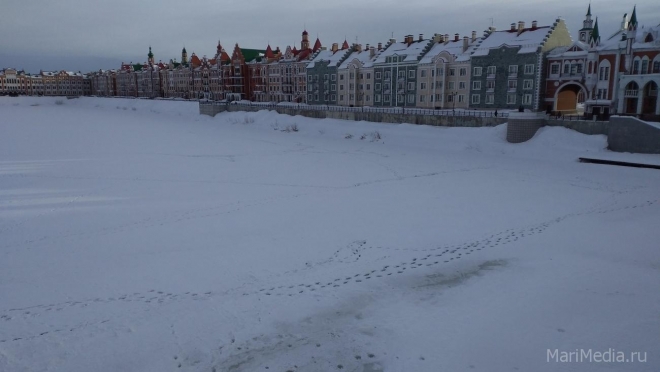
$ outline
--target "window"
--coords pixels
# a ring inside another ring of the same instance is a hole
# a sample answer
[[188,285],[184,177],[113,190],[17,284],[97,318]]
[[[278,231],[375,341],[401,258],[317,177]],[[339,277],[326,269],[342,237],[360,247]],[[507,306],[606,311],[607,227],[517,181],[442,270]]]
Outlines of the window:
[[410,90],[414,90],[415,88],[415,83],[413,82],[408,82],[408,84],[407,89]]
[[370,95],[366,95],[365,98],[365,100],[366,102],[370,102]]
[[340,82],[342,80],[344,80],[345,75],[343,74],[339,75]]
[[533,80],[529,79],[525,79],[524,82],[523,89],[528,90],[533,89]]
[[384,102],[390,102],[391,100],[391,99],[389,94],[385,94],[384,97]]
[[420,82],[420,90],[425,90],[426,88],[426,83],[422,82],[421,84]]
[[485,101],[486,104],[494,104],[494,94],[486,94]]
[[533,74],[534,72],[534,67],[536,67],[532,64],[526,64],[525,67],[524,73],[527,74]]
[[371,77],[371,73],[367,73],[366,76],[367,79],[370,79]]
[[518,65],[509,65],[509,74],[512,75],[516,75],[518,72]]
[[452,90],[454,89],[455,83],[453,82],[448,82],[448,89]]
[[376,91],[380,91],[381,89],[381,83],[376,83],[375,85],[375,89]]
[[454,95],[450,94],[449,94],[447,96],[447,102],[451,102],[450,103],[454,101]]
[[479,104],[480,102],[480,95],[478,94],[472,94],[471,97],[471,104]]
[[319,100],[319,95],[317,94],[316,93],[314,97],[316,102],[317,101]]
[[403,71],[399,71],[398,74],[398,78],[405,78],[405,70],[401,70]]
[[344,95],[339,95],[339,100],[342,101],[344,100]]
[[370,84],[366,84],[366,89],[367,91],[371,90],[371,85]]
[[575,67],[576,67],[575,69],[575,73],[580,74],[582,74],[583,70],[583,65],[582,63],[578,63]]
[[570,64],[566,63],[564,65],[564,69],[563,73],[565,74],[569,74],[570,72]]
[[473,72],[473,76],[481,76],[482,74],[482,67],[474,67]]
[[488,80],[486,83],[486,89],[489,90],[494,90],[495,86],[495,81],[493,80]]
[[517,80],[508,80],[508,89],[509,91],[514,90],[514,92],[517,88]]
[[641,69],[641,74],[645,74],[648,73],[648,69],[649,61],[645,59],[646,60],[642,60]]
[[516,104],[517,99],[516,94],[507,94],[507,104]]
[[385,71],[384,76],[385,79],[390,79],[391,73],[390,75],[390,71]]
[[409,70],[408,72],[408,76],[410,79],[414,79],[416,74],[416,71],[414,70]]
[[331,77],[331,81],[336,81],[336,74],[332,74]]
[[424,70],[421,70],[420,75],[421,78],[426,77],[426,72],[428,71]]
[[437,68],[437,76],[441,76],[444,75],[444,68]]
[[523,104],[527,105],[531,105],[532,103],[532,94],[525,94],[523,97]]
[[308,101],[312,102],[310,101],[312,101],[312,96],[310,93],[308,96]]
[[374,100],[375,102],[380,103],[381,99],[381,95],[380,94],[376,94]]
[[313,84],[308,84],[308,90],[310,90],[310,92],[313,88]]
[[653,62],[653,69],[652,73],[660,73],[660,61],[657,61]]
[[328,74],[324,74],[324,80],[328,80],[329,76]]
[[339,90],[344,90],[344,85],[342,84],[339,85]]
[[490,75],[495,75],[496,73],[496,66],[488,66],[487,70],[487,74]]
[[352,101],[354,100],[354,94],[350,94],[349,96],[349,100]]
[[465,81],[460,81],[459,84],[459,89],[464,89],[466,88],[466,84]]
[[413,94],[408,94],[408,103],[414,103],[415,101],[415,95]]
[[599,80],[600,80],[604,81],[609,80],[609,71],[610,67],[608,66],[602,66],[604,67],[600,67],[599,74]]
[[355,76],[354,72],[350,72],[349,77],[349,79],[353,80],[355,77]]
[[460,68],[459,71],[459,76],[466,76],[467,74],[467,68]]
[[633,67],[632,72],[634,74],[639,74],[640,61],[639,60],[635,60],[633,63]]
[[354,90],[355,85],[352,83],[350,83],[349,86],[349,90],[352,90],[350,91]]
[[453,68],[452,67],[449,71],[449,75],[451,76],[455,76],[455,69]]
[[460,94],[462,95],[458,95],[458,101],[459,103],[464,102],[464,95]]
[[596,99],[607,99],[607,89],[598,89],[596,97]]
[[419,98],[419,102],[421,103],[425,102],[425,97],[424,95],[420,95]]
[[559,69],[560,65],[558,64],[552,64],[551,67],[551,74],[554,75],[559,74]]
[[381,79],[381,72],[376,72],[375,74],[375,78],[377,79]]
[[474,90],[481,90],[481,81],[473,81],[472,88]]
[[332,94],[331,97],[331,99],[332,101],[336,101],[336,94]]
[[359,75],[359,79],[363,80],[361,79],[365,78],[363,77],[363,73],[360,73]]
[[336,91],[336,84],[332,84],[331,87],[331,89],[332,91]]
[[363,84],[359,84],[358,87],[359,90],[363,90],[364,89]]

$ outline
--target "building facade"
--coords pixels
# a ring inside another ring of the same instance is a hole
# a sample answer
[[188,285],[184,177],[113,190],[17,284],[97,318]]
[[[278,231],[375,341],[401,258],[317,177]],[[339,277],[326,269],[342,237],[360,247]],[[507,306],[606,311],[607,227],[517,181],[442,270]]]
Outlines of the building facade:
[[512,23],[509,30],[497,31],[491,27],[476,46],[470,57],[471,61],[472,75],[470,81],[470,107],[481,109],[515,109],[520,107],[530,110],[543,110],[545,78],[545,55],[551,50],[558,47],[571,45],[572,41],[570,34],[563,20],[557,19],[552,26],[538,26],[536,21],[532,22],[531,27],[527,28],[524,22]]

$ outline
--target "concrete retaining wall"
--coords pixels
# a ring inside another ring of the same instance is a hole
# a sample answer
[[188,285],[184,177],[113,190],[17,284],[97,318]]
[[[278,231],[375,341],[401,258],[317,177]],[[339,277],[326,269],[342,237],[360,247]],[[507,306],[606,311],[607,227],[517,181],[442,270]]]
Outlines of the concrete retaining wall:
[[559,126],[574,130],[581,133],[591,135],[595,135],[599,134],[604,135],[608,135],[610,123],[606,121],[573,120],[567,120],[547,119],[545,125],[550,126]]
[[311,118],[316,118],[321,119],[325,118],[356,121],[362,121],[392,123],[405,123],[436,126],[477,127],[494,126],[507,122],[507,118],[497,117],[484,117],[460,115],[438,115],[406,114],[379,112],[339,111],[332,111],[305,109],[294,107],[284,107],[268,108],[259,106],[233,105],[217,105],[200,104],[200,114],[214,116],[218,113],[227,111],[232,112],[242,111],[245,112],[254,112],[262,110],[272,110],[279,113],[293,116],[298,115]]
[[608,146],[610,150],[620,152],[648,153],[655,154],[660,154],[660,124],[645,122],[633,117],[613,116],[610,119],[610,124],[608,134]]
[[507,129],[507,134],[506,138],[509,143],[519,143],[527,141],[533,137],[538,130],[540,128],[545,125],[545,116],[546,115],[532,112],[509,112],[509,114]]

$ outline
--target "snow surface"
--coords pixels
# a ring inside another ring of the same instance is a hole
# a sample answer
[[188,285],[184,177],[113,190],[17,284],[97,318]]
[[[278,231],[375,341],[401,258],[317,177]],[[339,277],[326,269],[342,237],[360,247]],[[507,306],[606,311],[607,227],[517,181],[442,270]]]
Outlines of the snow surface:
[[[660,242],[660,171],[578,163],[579,156],[658,162],[659,156],[609,153],[604,136],[587,136],[562,128],[543,128],[530,142],[514,145],[504,142],[506,125],[490,128],[443,128],[290,117],[269,112],[220,114],[213,118],[199,115],[196,102],[89,98],[73,99],[0,97],[0,371],[655,371],[659,370]],[[573,351],[577,348],[647,353],[647,363],[547,363],[547,350]]]

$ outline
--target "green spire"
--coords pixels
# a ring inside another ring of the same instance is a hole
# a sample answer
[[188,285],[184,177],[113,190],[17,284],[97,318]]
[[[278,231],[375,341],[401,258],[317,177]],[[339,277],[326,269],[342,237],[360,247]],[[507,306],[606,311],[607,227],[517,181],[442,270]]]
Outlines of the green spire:
[[151,47],[149,47],[149,51],[148,56],[149,58],[153,58],[153,56],[154,56],[152,52]]
[[633,9],[633,12],[630,19],[629,24],[636,27],[637,25],[636,8],[636,4]]
[[589,43],[598,44],[598,41],[600,37],[599,35],[598,22],[598,18],[596,18],[594,27],[592,31],[590,36]]
[[588,10],[586,15],[589,16],[591,16],[591,6],[589,2]]

